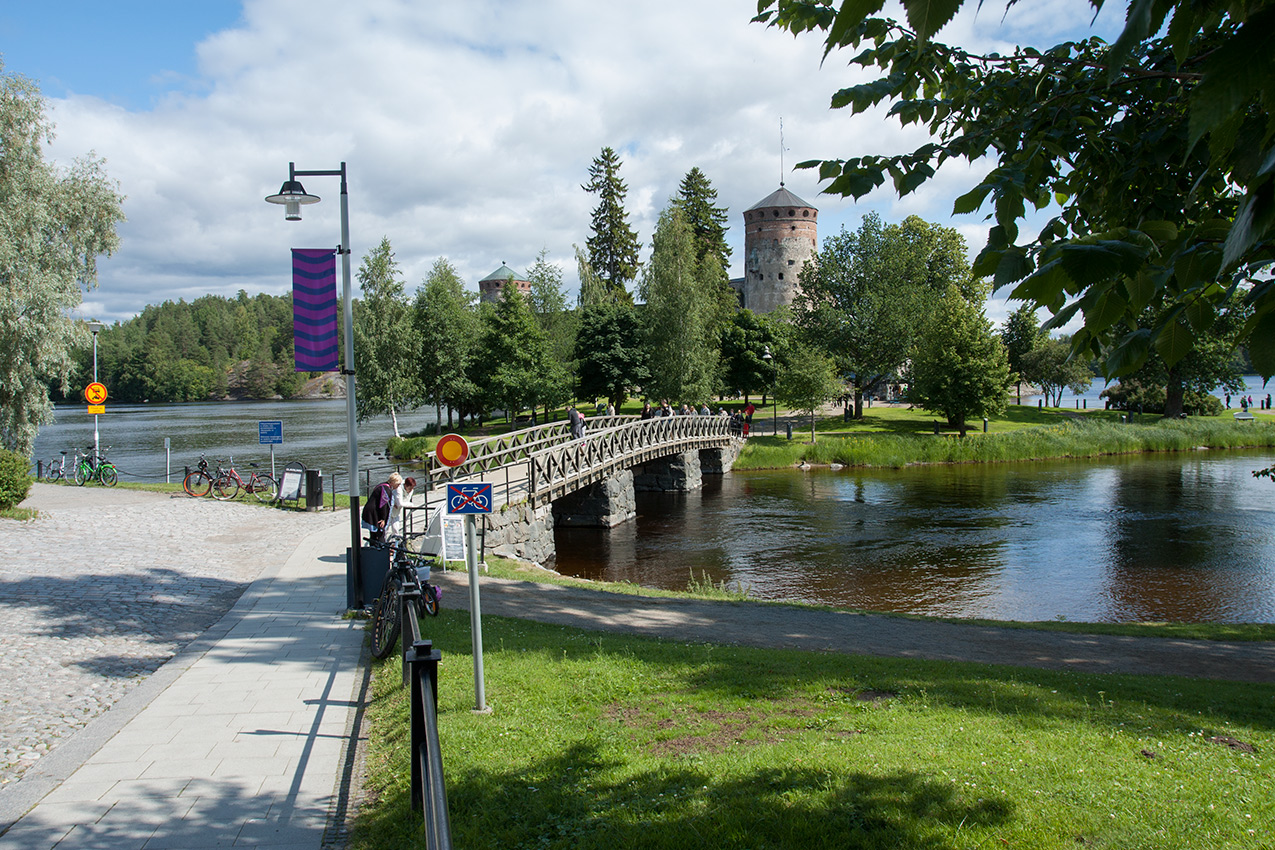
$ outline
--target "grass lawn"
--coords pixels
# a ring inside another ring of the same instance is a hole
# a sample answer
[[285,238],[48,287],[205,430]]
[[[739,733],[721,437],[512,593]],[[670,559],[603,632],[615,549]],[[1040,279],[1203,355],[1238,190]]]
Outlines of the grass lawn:
[[[466,612],[446,610],[423,625],[444,656],[439,671],[440,728],[454,846],[470,848],[977,848],[1247,848],[1275,846],[1275,811],[1269,755],[1275,743],[1275,686],[1149,677],[1088,675],[973,665],[678,643],[598,633],[496,617],[484,617],[485,690],[492,714],[474,715],[469,622]],[[357,850],[420,847],[419,816],[410,810],[406,691],[400,688],[398,661],[377,665],[369,713],[366,800],[354,826],[352,845]]]

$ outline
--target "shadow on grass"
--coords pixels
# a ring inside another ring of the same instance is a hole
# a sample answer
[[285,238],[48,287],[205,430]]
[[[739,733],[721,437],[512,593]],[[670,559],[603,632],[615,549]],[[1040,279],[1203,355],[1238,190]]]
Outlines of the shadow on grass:
[[[453,843],[458,847],[524,847],[614,850],[625,848],[748,847],[946,848],[952,846],[933,833],[965,826],[995,826],[1011,818],[1012,808],[1006,801],[980,799],[912,771],[875,776],[858,772],[837,775],[798,767],[760,769],[729,778],[710,775],[692,765],[669,765],[633,772],[608,759],[597,745],[580,743],[523,767],[477,771],[448,779],[448,793]],[[382,836],[398,833],[411,847],[419,818],[410,811],[407,790],[393,792],[360,827]]]

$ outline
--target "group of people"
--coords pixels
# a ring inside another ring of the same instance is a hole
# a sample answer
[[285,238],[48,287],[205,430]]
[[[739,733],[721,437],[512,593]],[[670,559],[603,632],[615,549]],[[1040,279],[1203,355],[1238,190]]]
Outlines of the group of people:
[[386,481],[373,487],[361,512],[362,526],[369,534],[369,543],[376,544],[384,542],[387,536],[394,536],[403,534],[404,507],[409,505],[416,483],[415,479],[411,477],[404,478],[397,472],[393,472]]
[[[1239,400],[1240,406],[1243,411],[1247,411],[1254,403],[1252,395],[1240,396]],[[1264,409],[1271,410],[1271,395],[1268,393],[1264,400],[1259,399],[1259,403],[1262,404]],[[1230,407],[1231,396],[1228,393],[1225,397],[1227,407]]]

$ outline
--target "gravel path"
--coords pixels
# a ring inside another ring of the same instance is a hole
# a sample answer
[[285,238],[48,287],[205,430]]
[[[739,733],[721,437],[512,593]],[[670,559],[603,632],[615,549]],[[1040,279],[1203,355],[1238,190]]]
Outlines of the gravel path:
[[333,524],[332,514],[269,510],[260,506],[128,490],[36,484],[23,506],[38,509],[40,517],[27,523],[0,519],[0,725],[0,785],[11,782],[63,740],[103,712],[224,615],[265,567],[286,560],[306,534]]

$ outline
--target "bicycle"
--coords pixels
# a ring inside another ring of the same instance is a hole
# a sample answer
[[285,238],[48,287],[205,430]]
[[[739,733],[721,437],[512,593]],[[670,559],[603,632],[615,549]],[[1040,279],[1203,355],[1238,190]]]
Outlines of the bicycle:
[[391,566],[372,609],[372,655],[378,659],[385,659],[393,652],[402,629],[401,617],[402,613],[401,598],[405,592],[418,591],[416,606],[418,617],[422,612],[437,617],[442,588],[421,580],[419,570],[423,568],[428,576],[428,565],[421,566],[424,557],[407,549],[401,538],[394,538],[385,543],[392,551]]
[[201,454],[197,467],[186,475],[183,481],[183,490],[192,497],[201,497],[207,495],[211,490],[214,481],[223,474],[219,461],[217,470],[215,474],[209,471],[209,465],[205,456]]
[[[230,468],[218,471],[222,473],[212,481],[212,495],[219,500],[233,499],[241,488],[247,493],[254,495],[259,501],[267,503],[277,499],[279,489],[278,482],[267,473],[254,471],[246,482],[233,466],[233,457]],[[258,465],[253,463],[249,465],[255,469]]]
[[45,467],[43,479],[50,482],[58,482],[62,480],[66,477],[66,451],[62,451],[59,458],[52,460]]
[[118,482],[118,473],[113,464],[106,459],[105,452],[109,450],[109,446],[99,454],[95,452],[93,446],[88,446],[85,454],[77,454],[74,476],[77,485],[83,486],[90,481],[94,480],[106,486],[115,486]]

